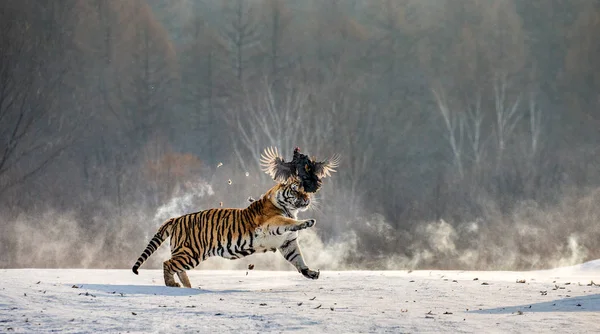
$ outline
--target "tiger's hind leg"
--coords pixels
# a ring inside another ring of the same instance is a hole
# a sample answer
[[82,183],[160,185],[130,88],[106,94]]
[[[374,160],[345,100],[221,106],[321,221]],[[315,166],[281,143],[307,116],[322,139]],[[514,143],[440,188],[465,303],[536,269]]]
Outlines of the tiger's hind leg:
[[163,263],[163,268],[165,284],[167,286],[176,287],[180,287],[180,284],[176,282],[174,278],[174,274],[177,273],[178,277],[185,287],[191,288],[191,285],[189,279],[185,270],[191,269],[197,265],[197,261],[190,257],[185,255],[177,255],[168,260]]
[[183,286],[187,288],[191,288],[191,284],[189,280],[189,278],[186,272],[184,271],[177,273],[179,279],[183,285]]
[[170,268],[170,261],[172,260],[168,260],[163,263],[163,269],[165,285],[167,286],[174,287],[180,287],[180,284],[175,281],[174,277],[174,273]]

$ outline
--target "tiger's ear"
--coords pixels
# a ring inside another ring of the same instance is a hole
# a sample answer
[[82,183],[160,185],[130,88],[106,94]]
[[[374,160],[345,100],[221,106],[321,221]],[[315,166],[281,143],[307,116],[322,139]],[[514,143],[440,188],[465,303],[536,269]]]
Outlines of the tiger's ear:
[[298,189],[298,185],[296,183],[292,183],[291,185],[291,189],[295,191],[299,190]]

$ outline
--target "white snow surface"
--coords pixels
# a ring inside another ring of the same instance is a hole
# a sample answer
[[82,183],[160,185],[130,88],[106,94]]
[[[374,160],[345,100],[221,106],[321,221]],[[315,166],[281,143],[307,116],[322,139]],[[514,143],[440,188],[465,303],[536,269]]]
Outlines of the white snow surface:
[[191,270],[189,274],[193,289],[164,287],[161,270],[146,270],[142,267],[138,277],[129,270],[63,269],[0,269],[0,333],[88,333],[92,332],[115,333],[263,333],[278,332],[341,333],[375,332],[412,333],[581,333],[600,332],[600,285],[600,259],[575,266],[548,270],[520,272],[492,271],[450,271],[430,270],[408,271],[322,271],[319,280],[308,280],[295,271]]

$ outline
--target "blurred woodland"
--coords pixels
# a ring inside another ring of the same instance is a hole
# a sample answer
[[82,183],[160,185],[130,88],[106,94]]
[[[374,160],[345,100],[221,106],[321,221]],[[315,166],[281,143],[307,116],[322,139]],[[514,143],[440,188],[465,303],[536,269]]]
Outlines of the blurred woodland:
[[[319,238],[326,244],[353,238],[353,245],[342,261],[350,268],[472,268],[527,269],[600,257],[600,1],[590,0],[196,0],[19,0],[0,3],[0,267],[43,266],[129,267],[164,218],[223,204],[227,207],[245,207],[248,196],[258,197],[274,183],[259,168],[260,151],[274,145],[289,160],[295,146],[322,159],[339,152],[343,157],[339,171],[325,181],[314,210],[301,215],[316,217]],[[77,252],[94,244],[98,253],[88,262],[49,253]],[[189,204],[162,215],[157,208],[200,191]],[[36,253],[41,245],[60,241],[69,245],[63,249],[52,248]]]

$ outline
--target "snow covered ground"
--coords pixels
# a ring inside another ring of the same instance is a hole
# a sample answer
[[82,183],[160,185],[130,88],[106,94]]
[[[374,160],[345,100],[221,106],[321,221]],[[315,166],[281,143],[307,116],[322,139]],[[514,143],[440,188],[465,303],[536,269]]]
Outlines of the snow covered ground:
[[600,332],[600,285],[600,259],[577,266],[550,270],[525,272],[473,271],[322,271],[319,280],[311,281],[292,271],[240,271],[192,270],[189,274],[193,289],[163,287],[162,271],[141,269],[139,277],[127,270],[46,269],[0,269],[0,332],[13,333],[59,332],[70,333],[104,332],[159,333],[287,332],[342,333],[368,332],[417,333],[569,333]]

